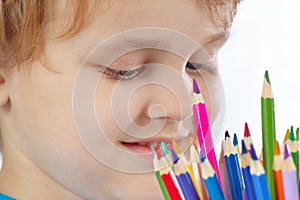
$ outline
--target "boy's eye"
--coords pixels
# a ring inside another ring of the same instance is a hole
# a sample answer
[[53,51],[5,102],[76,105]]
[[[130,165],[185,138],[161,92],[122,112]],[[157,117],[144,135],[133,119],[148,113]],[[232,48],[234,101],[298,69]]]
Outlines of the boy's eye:
[[186,64],[186,70],[189,72],[193,72],[191,73],[198,72],[202,72],[208,70],[212,68],[212,62],[208,62],[203,64],[198,63],[194,63],[188,62]]
[[122,70],[114,69],[107,67],[103,72],[106,76],[112,79],[121,80],[129,80],[134,78],[141,74],[144,68],[144,66],[138,66],[133,69],[129,70]]

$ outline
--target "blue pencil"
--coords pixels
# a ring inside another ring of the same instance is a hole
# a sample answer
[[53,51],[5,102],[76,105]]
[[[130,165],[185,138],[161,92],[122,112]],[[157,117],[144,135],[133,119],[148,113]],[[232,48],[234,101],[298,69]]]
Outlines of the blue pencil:
[[250,149],[251,147],[251,152],[250,171],[251,177],[254,191],[255,199],[271,200],[270,199],[270,195],[267,183],[265,172],[263,167],[257,157],[253,144],[251,144]]
[[208,160],[204,157],[202,153],[200,153],[202,177],[208,193],[211,200],[225,200],[225,199],[220,186],[216,175],[214,170]]
[[248,200],[255,200],[254,190],[253,187],[250,171],[250,159],[251,159],[249,154],[245,143],[243,139],[242,141],[242,147],[241,162],[242,172],[245,185],[246,195]]
[[173,149],[171,149],[172,156],[174,161],[174,167],[173,169],[180,186],[182,190],[184,196],[186,200],[200,200],[200,199],[196,190],[193,183],[189,173],[188,173],[184,164],[180,158],[177,155]]
[[240,157],[240,153],[241,155],[240,150],[238,144],[238,140],[237,135],[235,132],[233,139],[233,144],[236,151],[238,155],[238,157]]
[[228,131],[226,131],[226,136],[224,144],[224,158],[230,186],[232,198],[234,200],[240,200],[244,199],[244,190],[242,177],[238,158],[238,155],[230,139]]

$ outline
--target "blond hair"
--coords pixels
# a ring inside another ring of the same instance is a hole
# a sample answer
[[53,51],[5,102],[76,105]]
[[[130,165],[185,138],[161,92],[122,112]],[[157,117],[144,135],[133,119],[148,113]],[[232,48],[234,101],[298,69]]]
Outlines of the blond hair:
[[[0,67],[10,67],[17,66],[24,62],[32,62],[37,59],[38,59],[43,49],[43,44],[46,38],[46,33],[47,27],[52,18],[54,7],[55,9],[57,3],[63,1],[47,0],[0,0]],[[95,8],[99,2],[103,3],[105,1],[94,0],[92,7],[90,4],[90,0],[67,0],[64,6],[64,28],[56,38],[63,39],[67,39],[75,35],[84,28],[84,26],[89,19],[93,10],[88,8]],[[229,27],[235,13],[237,4],[240,0],[199,0],[208,8],[216,19],[223,19],[225,15],[228,20],[223,21],[225,27]],[[230,5],[230,12],[224,12],[224,7]]]

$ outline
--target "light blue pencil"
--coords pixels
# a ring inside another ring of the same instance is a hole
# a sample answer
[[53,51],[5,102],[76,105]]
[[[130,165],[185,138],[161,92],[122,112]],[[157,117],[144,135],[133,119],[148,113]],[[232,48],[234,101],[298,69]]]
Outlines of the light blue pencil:
[[209,162],[204,156],[202,153],[203,152],[200,152],[201,168],[202,175],[203,181],[206,187],[208,193],[211,200],[225,200],[224,196],[219,183],[217,177],[213,168]]
[[265,172],[263,167],[257,157],[253,144],[251,144],[250,149],[251,147],[251,152],[250,171],[251,177],[254,190],[255,191],[254,194],[256,198],[256,199],[269,200],[270,200],[270,195],[267,183]]

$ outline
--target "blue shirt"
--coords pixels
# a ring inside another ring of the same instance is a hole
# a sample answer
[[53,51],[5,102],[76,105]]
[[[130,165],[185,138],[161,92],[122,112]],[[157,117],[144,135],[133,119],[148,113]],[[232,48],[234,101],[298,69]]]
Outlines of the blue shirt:
[[16,200],[14,198],[4,195],[0,193],[0,200]]

